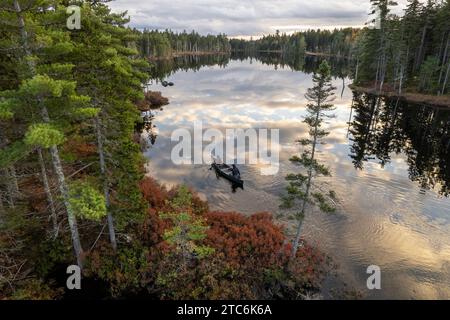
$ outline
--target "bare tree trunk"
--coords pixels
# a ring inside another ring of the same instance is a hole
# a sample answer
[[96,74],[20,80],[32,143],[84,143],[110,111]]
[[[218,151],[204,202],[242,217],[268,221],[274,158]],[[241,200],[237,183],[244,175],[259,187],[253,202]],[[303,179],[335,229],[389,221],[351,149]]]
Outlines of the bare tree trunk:
[[10,180],[12,189],[16,197],[19,193],[19,188],[18,183],[16,170],[13,164],[9,167],[10,175]]
[[69,202],[69,195],[62,167],[60,160],[59,154],[56,144],[50,148],[53,161],[54,168],[56,173],[59,184],[59,190],[63,197],[63,201],[67,211],[69,225],[71,232],[72,239],[73,245],[77,260],[77,264],[82,268],[83,265],[82,260],[82,255],[83,251],[80,240],[78,231],[77,222]]
[[110,240],[112,246],[114,251],[118,250],[117,249],[117,244],[114,226],[114,221],[112,215],[110,211],[110,199],[108,179],[107,176],[105,160],[103,146],[103,142],[101,130],[101,125],[99,117],[96,118],[96,123],[97,137],[100,166],[101,173],[103,177],[103,184],[105,200],[106,206],[108,211],[107,216],[108,225]]
[[379,90],[380,92],[382,91],[385,79],[386,71],[386,57],[385,53],[383,53],[381,66],[380,71],[380,86]]
[[377,63],[376,77],[375,82],[375,89],[377,88],[378,84],[379,77],[380,61],[380,57],[376,60],[378,60]]
[[400,69],[400,75],[399,84],[399,88],[398,92],[400,96],[402,93],[403,82],[404,72],[404,66],[402,65]]
[[450,69],[450,61],[447,66],[446,76],[445,77],[442,89],[442,94],[445,94],[447,83],[449,77]]
[[38,153],[40,168],[41,166],[41,174],[45,191],[50,209],[52,222],[53,224],[54,238],[56,238],[58,234],[58,226],[56,210],[55,209],[53,197],[51,191],[48,180],[45,164],[41,148],[38,148],[37,153]]
[[[69,202],[69,197],[68,188],[66,184],[57,146],[55,145],[50,148],[53,164],[58,180],[58,187],[63,197],[63,201],[67,211],[69,226],[70,227],[73,245],[79,267],[82,268],[82,252],[83,252],[79,236],[77,224],[76,220]],[[36,74],[35,66],[31,59],[27,59],[32,55],[29,49],[27,30],[25,28],[25,24],[20,6],[18,0],[14,0],[14,6],[18,19],[18,24],[26,57],[25,57],[32,77]],[[46,123],[50,122],[47,109],[44,105],[41,105],[41,110],[43,119]]]
[[2,216],[1,216],[5,211],[5,210],[3,202],[3,195],[1,191],[0,192],[0,223],[4,222],[2,220]]
[[420,45],[418,53],[416,58],[416,62],[414,67],[414,71],[418,70],[423,58],[423,49],[426,37],[428,27],[429,19],[428,17],[427,20],[422,32],[421,44]]
[[[447,57],[450,40],[448,40],[445,48],[441,66],[440,70],[440,74],[438,84],[441,84],[442,76],[443,78],[445,64],[450,61],[448,61]],[[446,84],[444,83],[446,82],[444,78],[443,90],[438,94],[444,94]]]
[[5,178],[5,182],[7,191],[8,200],[8,204],[10,208],[15,208],[15,194],[11,182],[11,178],[9,170],[7,168],[3,170]]

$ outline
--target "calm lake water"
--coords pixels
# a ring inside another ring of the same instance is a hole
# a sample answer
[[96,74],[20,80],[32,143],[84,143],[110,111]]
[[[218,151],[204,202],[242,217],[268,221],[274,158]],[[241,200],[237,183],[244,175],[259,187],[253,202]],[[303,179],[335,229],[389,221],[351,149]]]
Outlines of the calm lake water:
[[[361,291],[365,298],[411,299],[450,299],[450,200],[448,196],[450,181],[450,111],[394,101],[385,101],[364,95],[355,95],[346,86],[351,82],[344,77],[346,67],[338,62],[333,62],[336,88],[336,118],[329,121],[326,126],[331,133],[319,149],[319,158],[331,168],[333,176],[328,183],[336,192],[339,203],[339,212],[330,215],[316,211],[307,213],[303,228],[304,238],[315,244],[332,257],[339,267],[338,271],[348,284]],[[182,58],[168,62],[160,62],[157,67],[163,78],[174,83],[174,87],[163,87],[156,80],[149,84],[149,90],[160,91],[171,102],[161,110],[152,111],[154,115],[148,148],[144,153],[149,160],[147,172],[168,186],[184,183],[194,188],[208,201],[212,210],[235,211],[247,214],[265,211],[272,212],[277,219],[288,226],[294,225],[287,212],[279,209],[280,197],[286,185],[285,174],[303,170],[288,161],[289,157],[300,151],[294,140],[307,136],[307,127],[302,123],[306,102],[304,94],[311,85],[312,71],[319,61],[309,58],[306,62],[294,61],[287,65],[280,64],[275,58],[230,60],[226,57]],[[233,192],[229,182],[218,178],[208,165],[174,165],[170,157],[174,144],[170,139],[173,129],[184,128],[191,130],[195,120],[202,120],[204,129],[249,128],[280,128],[280,172],[274,176],[262,176],[258,166],[244,165],[239,166],[246,188]],[[379,265],[382,273],[382,289],[370,291],[366,287],[366,268],[370,265]]]

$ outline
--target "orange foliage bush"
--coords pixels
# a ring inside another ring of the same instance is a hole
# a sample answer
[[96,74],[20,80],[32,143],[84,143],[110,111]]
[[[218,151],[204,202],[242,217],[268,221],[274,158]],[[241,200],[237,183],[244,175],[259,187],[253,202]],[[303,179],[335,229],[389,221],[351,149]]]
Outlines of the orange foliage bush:
[[330,259],[321,252],[317,247],[313,247],[305,242],[298,250],[295,259],[290,259],[291,245],[284,235],[282,226],[275,224],[271,215],[267,213],[259,213],[248,217],[238,213],[210,212],[206,216],[210,227],[206,241],[207,245],[215,248],[217,254],[222,254],[225,260],[230,266],[247,274],[247,282],[251,279],[265,283],[270,283],[271,290],[274,294],[277,287],[285,296],[288,290],[298,291],[299,287],[303,289],[307,288],[313,290],[318,288],[332,267]]
[[140,189],[143,195],[144,200],[148,203],[149,207],[147,216],[139,229],[138,233],[141,240],[148,246],[157,245],[163,246],[163,239],[162,237],[165,229],[169,228],[168,222],[159,217],[159,212],[165,209],[168,198],[168,192],[166,188],[160,185],[151,177],[145,177],[140,184]]
[[164,208],[165,204],[169,197],[169,194],[165,186],[161,186],[154,178],[147,176],[140,182],[140,189],[142,193],[144,198],[148,203],[151,208],[160,209]]
[[206,215],[208,223],[210,227],[206,241],[206,244],[223,253],[229,264],[236,267],[254,268],[255,265],[262,267],[280,265],[284,262],[283,259],[289,252],[289,248],[285,244],[285,239],[281,227],[273,223],[272,215],[265,213],[260,213],[247,217],[239,213],[211,212]]
[[[140,188],[144,198],[148,203],[150,207],[158,211],[165,211],[169,210],[168,206],[168,202],[177,194],[179,188],[174,188],[169,190],[164,186],[159,184],[156,180],[151,177],[147,176],[142,181],[140,184]],[[203,201],[199,197],[194,191],[190,189],[192,196],[192,209],[193,213],[198,214],[205,214],[209,210],[207,202]]]
[[277,298],[296,299],[300,293],[317,290],[329,271],[328,259],[318,250],[304,243],[299,250],[295,259],[289,259],[291,246],[283,233],[283,228],[275,223],[269,213],[260,213],[250,216],[245,216],[238,213],[209,212],[207,203],[203,201],[192,191],[192,207],[187,211],[191,214],[203,216],[209,229],[202,244],[215,250],[207,256],[189,259],[186,266],[181,269],[179,257],[164,240],[164,232],[171,228],[170,221],[161,219],[161,213],[175,211],[171,206],[171,201],[177,194],[178,188],[168,190],[150,177],[146,177],[139,185],[144,198],[149,204],[148,213],[144,223],[137,228],[133,243],[120,249],[117,254],[109,253],[107,247],[102,246],[91,253],[90,268],[93,274],[109,283],[116,296],[128,294],[133,287],[145,288],[152,295],[170,299],[273,299]]
[[136,105],[140,111],[147,111],[151,109],[159,108],[165,105],[169,104],[169,100],[165,97],[162,96],[161,92],[159,92],[149,91],[145,93],[145,98],[142,100],[137,102]]

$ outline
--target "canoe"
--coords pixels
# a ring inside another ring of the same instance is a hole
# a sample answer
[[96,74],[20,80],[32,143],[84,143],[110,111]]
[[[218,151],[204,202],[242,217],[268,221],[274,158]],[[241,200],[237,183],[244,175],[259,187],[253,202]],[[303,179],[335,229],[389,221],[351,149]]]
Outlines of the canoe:
[[172,82],[163,81],[161,82],[162,86],[166,87],[169,86],[174,86],[174,83]]
[[231,182],[236,186],[242,188],[243,188],[244,181],[234,176],[230,173],[226,172],[228,171],[227,169],[231,168],[231,167],[225,164],[219,164],[213,163],[212,166],[218,175],[223,177]]

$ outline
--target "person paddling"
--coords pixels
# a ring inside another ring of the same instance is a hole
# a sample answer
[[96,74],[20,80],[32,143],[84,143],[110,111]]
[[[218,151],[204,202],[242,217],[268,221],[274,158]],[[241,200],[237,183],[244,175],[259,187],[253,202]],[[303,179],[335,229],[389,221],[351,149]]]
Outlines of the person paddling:
[[234,177],[238,178],[239,180],[240,178],[240,172],[236,165],[234,164],[232,165],[232,169],[231,171]]

